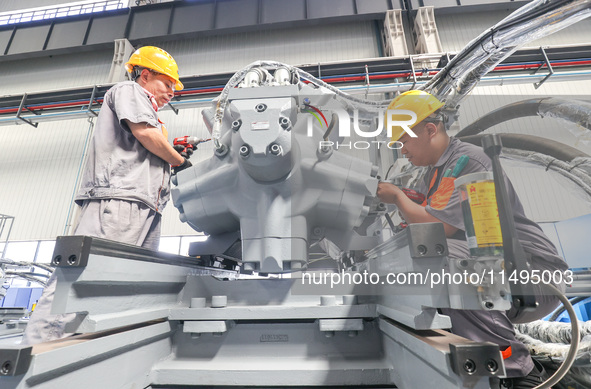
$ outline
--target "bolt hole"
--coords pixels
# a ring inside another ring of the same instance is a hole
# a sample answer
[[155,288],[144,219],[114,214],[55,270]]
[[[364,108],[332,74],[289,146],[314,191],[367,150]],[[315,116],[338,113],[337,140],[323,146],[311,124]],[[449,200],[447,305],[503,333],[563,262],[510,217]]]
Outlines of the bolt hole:
[[255,110],[258,112],[264,112],[267,108],[266,104],[261,103],[261,104],[256,105]]
[[417,248],[418,253],[421,255],[425,255],[427,252],[428,251],[426,246],[424,245],[419,245]]
[[492,309],[494,308],[494,304],[492,302],[488,301],[486,302],[484,303],[486,304],[484,304],[487,309]]
[[486,367],[488,371],[492,372],[496,372],[498,369],[498,364],[495,360],[489,359],[487,362]]
[[76,264],[77,256],[75,255],[70,255],[68,259],[68,264],[70,265],[74,265]]
[[60,264],[62,259],[61,255],[58,255],[52,259],[54,260],[52,261],[55,266],[59,265]]
[[5,361],[0,369],[0,374],[4,375],[8,375],[11,371],[12,368],[11,361]]
[[476,367],[475,363],[471,359],[467,359],[464,363],[463,367],[466,372],[470,373],[474,373],[476,369]]
[[435,250],[438,255],[442,255],[445,251],[444,246],[440,244],[436,244],[435,249]]
[[468,261],[466,260],[461,260],[459,263],[461,267],[462,267],[466,268],[468,265]]

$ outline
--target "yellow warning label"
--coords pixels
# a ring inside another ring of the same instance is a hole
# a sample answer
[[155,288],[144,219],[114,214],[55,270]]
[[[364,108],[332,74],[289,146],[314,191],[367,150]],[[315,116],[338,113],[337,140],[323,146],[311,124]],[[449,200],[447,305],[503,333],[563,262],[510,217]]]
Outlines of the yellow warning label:
[[474,226],[474,230],[477,241],[478,247],[502,246],[502,235],[498,213],[494,182],[480,182],[466,185]]

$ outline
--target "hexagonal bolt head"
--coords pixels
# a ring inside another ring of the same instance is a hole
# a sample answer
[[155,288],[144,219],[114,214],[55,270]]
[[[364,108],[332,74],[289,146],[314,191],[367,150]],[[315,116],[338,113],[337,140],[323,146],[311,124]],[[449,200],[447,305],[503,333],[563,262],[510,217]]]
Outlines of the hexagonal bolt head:
[[247,157],[250,153],[250,147],[247,145],[242,145],[239,150],[240,156],[245,157]]
[[282,148],[279,144],[275,143],[274,143],[269,146],[269,149],[272,155],[280,155],[282,152]]
[[239,118],[238,120],[233,121],[231,125],[232,130],[237,131],[239,130],[242,124],[242,122]]
[[286,117],[282,117],[279,119],[279,123],[282,128],[286,130],[289,130],[291,127],[291,121]]

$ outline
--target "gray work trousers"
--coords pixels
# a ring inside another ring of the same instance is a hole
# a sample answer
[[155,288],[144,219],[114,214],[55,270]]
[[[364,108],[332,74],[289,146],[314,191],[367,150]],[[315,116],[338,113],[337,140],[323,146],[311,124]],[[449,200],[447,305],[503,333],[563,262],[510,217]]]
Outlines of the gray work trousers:
[[[74,234],[98,237],[135,245],[155,250],[158,249],[161,225],[161,215],[142,203],[130,201],[113,199],[86,200],[82,206],[79,222]],[[72,334],[66,332],[66,326],[77,318],[75,313],[52,315],[51,310],[56,284],[56,277],[54,272],[50,277],[25,330],[22,344],[31,345],[70,336]]]
[[[453,309],[440,309],[441,313],[450,317],[452,324],[451,331],[455,334],[474,341],[487,341],[497,344],[503,349],[510,346],[513,355],[504,360],[507,377],[520,377],[525,376],[531,372],[534,366],[528,350],[525,345],[516,339],[513,323],[521,323],[536,320],[546,316],[558,306],[559,300],[554,296],[548,294],[541,286],[536,286],[535,291],[539,307],[535,312],[523,312],[512,309],[508,311],[461,310]],[[465,241],[448,239],[450,258],[465,258],[469,256],[469,251]],[[548,270],[556,270],[550,265],[545,265],[544,261],[536,261],[534,257],[531,264],[533,269]],[[558,285],[559,289],[564,286]]]

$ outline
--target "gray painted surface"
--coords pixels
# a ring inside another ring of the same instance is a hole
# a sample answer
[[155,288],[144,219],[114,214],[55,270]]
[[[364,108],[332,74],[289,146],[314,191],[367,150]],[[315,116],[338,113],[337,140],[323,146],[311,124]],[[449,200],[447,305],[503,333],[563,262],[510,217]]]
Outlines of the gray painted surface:
[[47,44],[47,49],[56,49],[82,45],[85,36],[79,32],[85,31],[88,25],[85,21],[74,21],[55,25],[53,29]]
[[43,38],[47,35],[50,30],[50,25],[43,25],[24,29],[20,29],[15,32],[12,42],[7,54],[16,54],[34,51],[40,51],[44,49],[45,41]]
[[110,41],[114,41],[124,35],[126,25],[127,17],[126,15],[117,15],[119,16],[105,17],[96,17],[91,24],[89,36],[87,42],[88,45]]

